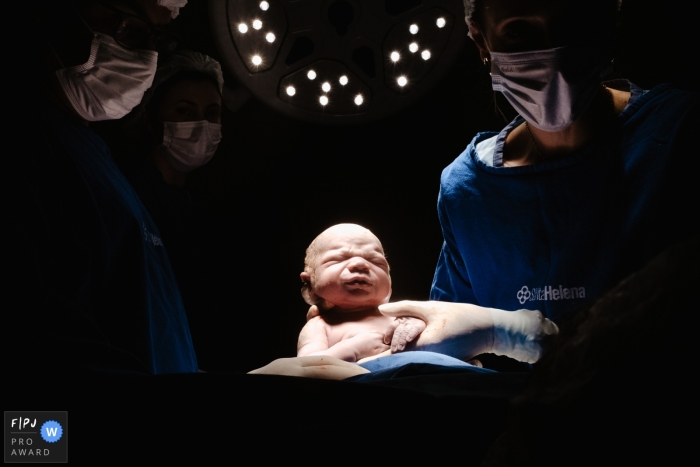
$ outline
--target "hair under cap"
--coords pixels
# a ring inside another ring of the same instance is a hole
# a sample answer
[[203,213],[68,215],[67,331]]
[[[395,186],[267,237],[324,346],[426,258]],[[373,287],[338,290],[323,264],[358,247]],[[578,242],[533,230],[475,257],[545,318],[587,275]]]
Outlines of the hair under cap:
[[191,50],[182,50],[174,53],[169,57],[167,61],[158,67],[151,87],[146,91],[140,105],[142,107],[147,105],[160,85],[161,85],[179,73],[185,71],[195,71],[211,77],[216,82],[219,93],[223,93],[223,85],[224,83],[222,71],[219,62],[208,56]]
[[179,73],[185,71],[192,71],[201,73],[205,76],[211,77],[215,83],[220,94],[222,94],[224,82],[221,67],[218,61],[206,55],[190,50],[181,50],[175,52],[163,63],[158,66],[152,85],[145,93],[140,104],[131,112],[125,121],[124,126],[128,136],[134,138],[141,130],[139,129],[142,124],[141,117],[146,107],[156,93],[158,88]]
[[[469,28],[471,28],[472,18],[474,14],[475,10],[475,5],[477,0],[463,0],[465,12],[465,19]],[[622,0],[617,0],[618,11],[621,8]],[[471,30],[468,35],[471,37]]]

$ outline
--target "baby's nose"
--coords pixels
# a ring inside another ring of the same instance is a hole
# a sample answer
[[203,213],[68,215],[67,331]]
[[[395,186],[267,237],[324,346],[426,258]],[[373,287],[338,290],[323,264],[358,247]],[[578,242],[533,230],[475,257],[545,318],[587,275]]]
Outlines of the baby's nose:
[[348,269],[352,271],[363,270],[369,270],[369,263],[364,258],[358,257],[353,257],[348,263]]

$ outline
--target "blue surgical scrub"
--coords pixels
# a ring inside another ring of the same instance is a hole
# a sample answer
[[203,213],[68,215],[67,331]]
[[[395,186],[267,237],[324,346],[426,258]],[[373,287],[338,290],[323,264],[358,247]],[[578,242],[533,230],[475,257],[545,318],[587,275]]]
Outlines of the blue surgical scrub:
[[[524,121],[519,116],[500,133],[479,133],[460,156],[442,172],[438,209],[444,240],[430,295],[431,300],[470,303],[506,310],[537,309],[557,323],[564,321],[579,308],[598,297],[625,277],[643,266],[660,251],[686,238],[694,231],[699,198],[694,167],[698,154],[698,145],[690,145],[691,132],[698,131],[698,94],[661,85],[646,92],[630,83],[631,101],[613,123],[585,146],[568,157],[538,164],[518,167],[499,166],[506,134]],[[488,158],[477,153],[477,144],[495,151]]]
[[10,353],[7,358],[18,371],[50,371],[74,373],[131,373],[156,374],[197,372],[197,362],[180,293],[158,230],[137,196],[116,166],[105,143],[92,129],[53,105],[31,100],[11,127],[11,134],[22,150],[12,151],[4,187],[10,249],[7,265],[12,274],[6,285],[14,306],[5,310],[4,343]]

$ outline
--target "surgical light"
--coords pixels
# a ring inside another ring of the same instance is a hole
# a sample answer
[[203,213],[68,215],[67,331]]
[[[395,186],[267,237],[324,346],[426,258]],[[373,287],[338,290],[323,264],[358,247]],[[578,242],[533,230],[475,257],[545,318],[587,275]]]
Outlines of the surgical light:
[[461,56],[461,51],[467,41],[467,25],[458,19],[464,16],[464,5],[459,1],[378,0],[330,0],[326,1],[270,0],[219,0],[206,2],[213,39],[218,50],[217,58],[233,77],[234,86],[227,85],[226,107],[235,111],[252,95],[274,110],[291,117],[317,123],[344,125],[374,121],[405,108],[423,97],[427,91],[440,83],[444,75]]

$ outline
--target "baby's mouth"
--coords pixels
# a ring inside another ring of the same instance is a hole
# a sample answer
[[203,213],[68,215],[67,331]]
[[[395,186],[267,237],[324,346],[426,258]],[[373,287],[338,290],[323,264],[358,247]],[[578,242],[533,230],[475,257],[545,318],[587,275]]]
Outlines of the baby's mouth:
[[346,281],[345,283],[346,285],[353,286],[369,286],[372,284],[366,280],[362,279],[352,279],[354,280]]

